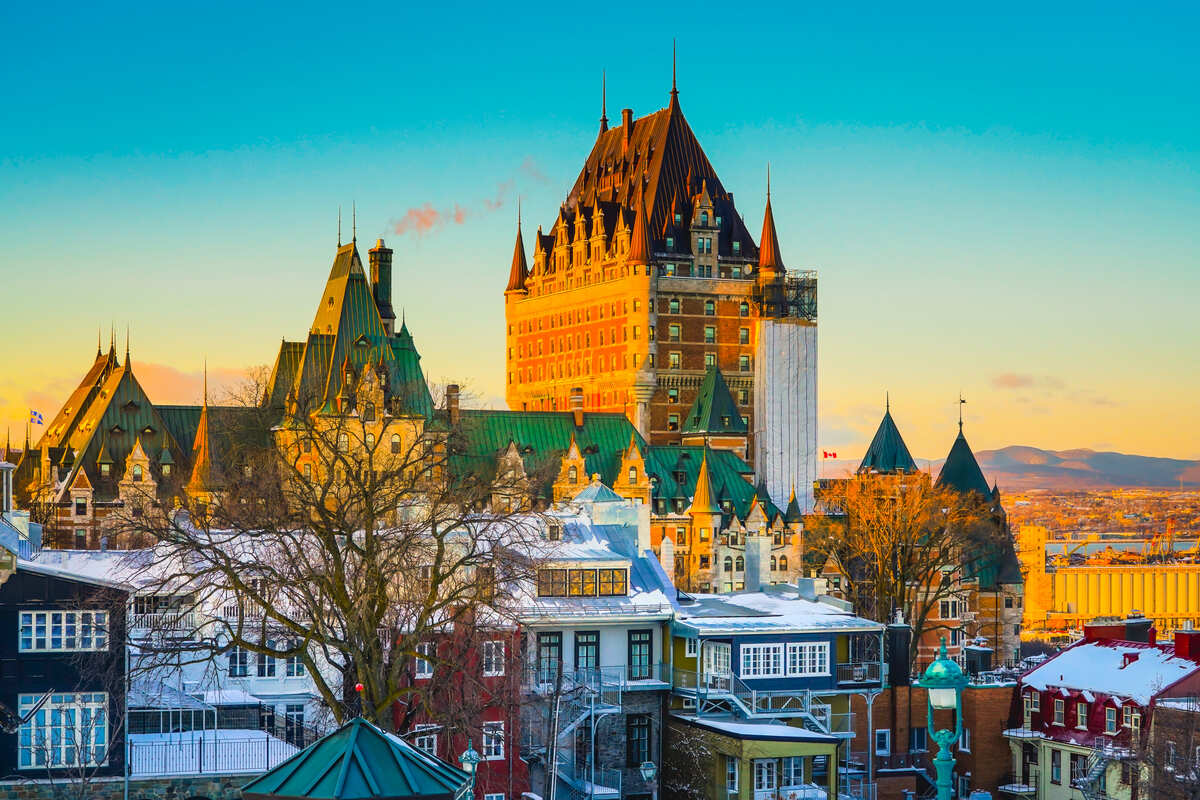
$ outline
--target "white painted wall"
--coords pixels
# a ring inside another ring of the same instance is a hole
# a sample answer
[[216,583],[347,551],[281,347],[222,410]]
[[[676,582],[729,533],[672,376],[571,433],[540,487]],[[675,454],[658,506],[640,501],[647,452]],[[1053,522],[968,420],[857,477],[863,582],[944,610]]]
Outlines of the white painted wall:
[[803,511],[811,511],[813,504],[813,483],[817,478],[817,326],[799,318],[759,319],[755,366],[754,419],[754,460],[757,476],[765,481],[772,500],[781,508],[786,508],[793,486]]

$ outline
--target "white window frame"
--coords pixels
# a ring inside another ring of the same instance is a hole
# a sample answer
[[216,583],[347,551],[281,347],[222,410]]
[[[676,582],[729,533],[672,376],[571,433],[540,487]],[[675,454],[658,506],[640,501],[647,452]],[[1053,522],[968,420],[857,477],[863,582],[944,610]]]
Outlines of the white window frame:
[[[874,733],[873,745],[874,753],[878,756],[891,756],[891,729],[876,729]],[[883,744],[881,745],[881,736]]]
[[235,645],[230,648],[227,654],[227,670],[229,678],[248,678],[250,674],[249,669],[249,653],[245,648]]
[[958,741],[958,749],[963,752],[971,752],[971,731],[969,727],[964,726]]
[[[928,751],[928,731],[926,727],[914,727],[910,729],[910,752],[919,753],[923,753]],[[920,733],[921,743],[918,747],[916,740],[918,730]]]
[[692,658],[697,657],[698,653],[698,645],[699,641],[698,638],[688,638],[684,640],[685,642],[685,657]]
[[830,675],[829,660],[829,642],[798,642],[787,644],[787,677],[803,677],[826,676]]
[[108,624],[108,612],[101,610],[63,610],[50,609],[23,611],[19,612],[18,639],[19,652],[104,652],[109,649]]
[[416,647],[416,651],[418,655],[415,661],[414,672],[414,677],[424,679],[433,677],[433,660],[421,657],[424,656],[432,656],[434,647],[432,643],[419,643]]
[[774,790],[778,788],[778,767],[776,759],[770,758],[766,759],[753,759],[754,775],[754,792]]
[[419,750],[437,759],[437,732],[441,727],[435,724],[422,724],[415,726],[414,730],[413,745]]
[[799,787],[804,784],[803,769],[803,757],[799,756],[792,757],[783,757],[781,765],[782,769],[782,774],[780,780],[780,789]]
[[503,793],[485,793],[483,796],[483,800],[506,800],[506,795]]
[[[106,692],[55,694],[20,728],[17,739],[18,768],[22,770],[86,766],[102,766],[108,763],[109,748],[109,696]],[[42,699],[40,694],[19,694],[18,699],[18,714],[24,716]]]
[[785,676],[785,647],[783,643],[765,643],[763,644],[742,644],[740,647],[741,679],[773,678]]
[[486,721],[482,727],[481,748],[484,759],[489,761],[502,760],[504,756],[505,721]]
[[483,641],[482,652],[482,664],[483,670],[482,674],[486,677],[496,677],[505,675],[505,642],[500,640]]
[[726,755],[726,789],[729,794],[735,795],[739,792],[740,763],[739,759],[735,756]]

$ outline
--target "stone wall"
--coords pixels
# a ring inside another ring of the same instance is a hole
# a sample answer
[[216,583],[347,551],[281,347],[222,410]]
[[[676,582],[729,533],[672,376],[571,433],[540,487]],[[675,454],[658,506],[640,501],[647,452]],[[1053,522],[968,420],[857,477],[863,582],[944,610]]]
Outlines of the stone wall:
[[[662,719],[661,709],[662,695],[655,691],[626,691],[623,696],[621,713],[601,718],[596,729],[597,764],[604,767],[625,767],[627,755],[626,746],[626,723],[628,715],[647,714],[651,717],[650,747],[652,760],[661,767]],[[656,787],[656,781],[646,782],[641,776],[637,767],[622,769],[622,796],[652,794]]]
[[[168,778],[130,780],[129,800],[241,800],[241,788],[259,775],[204,775]],[[82,787],[67,780],[53,781],[42,780],[0,781],[0,800],[78,800],[83,794]],[[124,793],[123,779],[106,777],[92,780],[86,794],[88,800],[123,800]]]

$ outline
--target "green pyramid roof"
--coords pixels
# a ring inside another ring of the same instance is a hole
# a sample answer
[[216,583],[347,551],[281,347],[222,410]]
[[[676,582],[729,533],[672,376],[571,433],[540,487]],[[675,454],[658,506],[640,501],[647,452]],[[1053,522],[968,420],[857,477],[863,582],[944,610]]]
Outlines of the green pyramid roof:
[[992,492],[972,451],[965,438],[960,424],[959,432],[950,450],[937,480],[937,485],[951,487],[965,494],[972,491],[977,492],[984,498],[991,498]]
[[695,400],[682,426],[682,433],[724,433],[745,434],[748,430],[747,424],[740,414],[729,389],[718,367],[713,366],[708,368]]
[[432,800],[451,800],[462,794],[468,779],[465,772],[424,753],[397,737],[387,733],[361,718],[356,718],[243,787],[241,796],[246,800],[404,800],[417,797]]
[[892,418],[888,407],[866,454],[858,469],[859,473],[915,473],[918,469]]

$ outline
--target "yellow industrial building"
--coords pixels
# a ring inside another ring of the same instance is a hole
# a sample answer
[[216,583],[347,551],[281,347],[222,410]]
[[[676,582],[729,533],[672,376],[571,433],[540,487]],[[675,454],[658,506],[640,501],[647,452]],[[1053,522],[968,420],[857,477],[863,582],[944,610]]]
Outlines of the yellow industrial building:
[[1159,634],[1169,634],[1189,621],[1200,626],[1200,561],[1191,550],[1172,549],[1173,556],[1149,553],[1152,544],[1139,539],[1092,536],[1052,536],[1046,527],[1026,524],[1018,530],[1018,549],[1025,581],[1023,639],[1050,639],[1080,631],[1086,621],[1105,616],[1124,617],[1135,611],[1152,620]]

